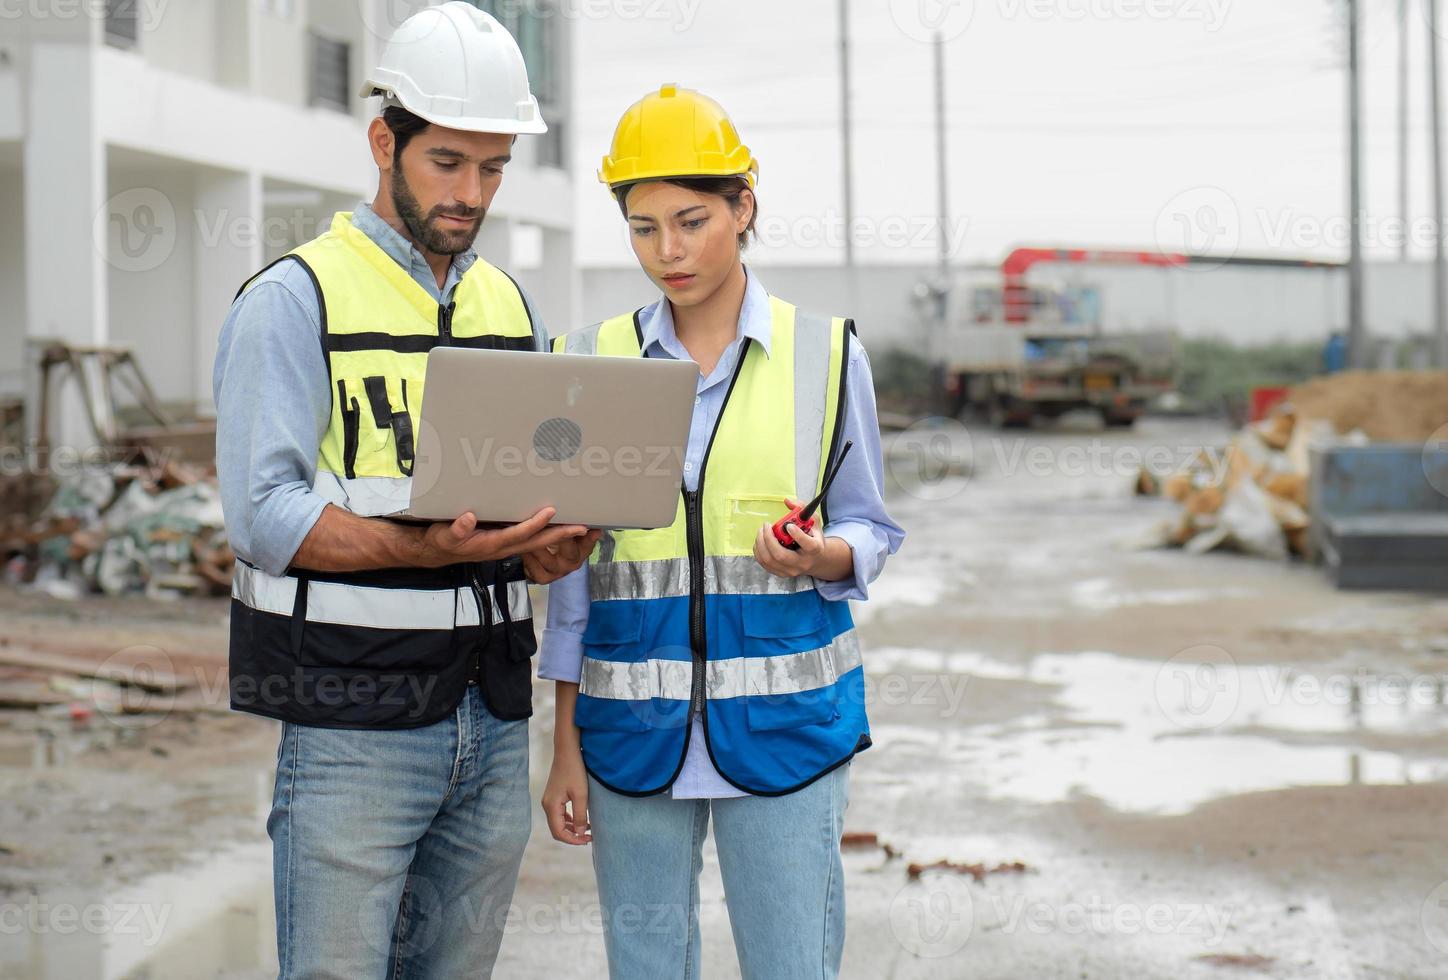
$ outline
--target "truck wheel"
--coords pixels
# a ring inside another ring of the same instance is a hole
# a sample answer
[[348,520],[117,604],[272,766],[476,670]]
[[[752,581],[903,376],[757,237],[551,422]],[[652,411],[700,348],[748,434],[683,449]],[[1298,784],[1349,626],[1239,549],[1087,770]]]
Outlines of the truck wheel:
[[1123,413],[1107,410],[1103,410],[1101,414],[1104,424],[1111,428],[1132,428],[1137,420],[1137,415],[1133,413]]
[[990,401],[987,412],[987,417],[990,425],[997,429],[1007,429],[1024,428],[1030,425],[1031,415],[1029,410],[1022,411],[1007,404],[1006,400],[998,398]]

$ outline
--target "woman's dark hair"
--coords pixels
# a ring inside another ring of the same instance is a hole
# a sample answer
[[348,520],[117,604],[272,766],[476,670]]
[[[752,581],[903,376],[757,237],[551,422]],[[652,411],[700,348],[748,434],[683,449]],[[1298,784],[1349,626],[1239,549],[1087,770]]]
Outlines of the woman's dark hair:
[[393,161],[394,167],[400,167],[400,158],[403,151],[413,137],[431,125],[427,120],[398,105],[392,105],[385,108],[382,113],[382,119],[394,136],[394,154]]
[[[755,228],[759,209],[757,192],[749,186],[747,178],[742,176],[693,176],[691,177],[663,178],[662,182],[692,190],[701,193],[722,197],[735,211],[740,207],[743,192],[748,189],[754,198],[754,206],[748,225],[738,236],[738,244],[741,250],[747,248],[751,237],[756,234]],[[637,184],[627,184],[613,189],[622,214],[627,217],[627,195]]]

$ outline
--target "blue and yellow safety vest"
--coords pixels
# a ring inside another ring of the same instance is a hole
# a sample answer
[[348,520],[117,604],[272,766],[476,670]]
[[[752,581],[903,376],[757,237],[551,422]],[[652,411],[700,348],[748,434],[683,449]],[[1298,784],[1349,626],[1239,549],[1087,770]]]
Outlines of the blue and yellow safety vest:
[[[721,776],[742,790],[766,796],[793,792],[847,761],[869,745],[860,650],[847,602],[824,600],[809,577],[783,578],[768,573],[752,555],[759,527],[784,515],[786,496],[805,500],[817,494],[827,462],[835,456],[842,429],[850,320],[808,314],[773,296],[770,353],[746,339],[701,467],[696,491],[683,490],[674,522],[664,529],[612,531],[600,544],[589,562],[590,606],[576,714],[586,768],[600,783],[623,794],[648,795],[668,789],[683,766],[695,716],[702,719],[708,751]],[[638,313],[613,318],[554,340],[554,351],[617,356],[642,356]]]

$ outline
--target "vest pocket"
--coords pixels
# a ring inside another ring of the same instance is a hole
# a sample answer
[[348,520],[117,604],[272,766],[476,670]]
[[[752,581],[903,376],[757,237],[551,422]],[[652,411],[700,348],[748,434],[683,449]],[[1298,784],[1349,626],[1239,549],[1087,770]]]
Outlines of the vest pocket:
[[754,544],[762,525],[773,524],[788,512],[784,494],[751,493],[747,494],[731,494],[727,496],[725,520],[726,554],[753,555]]
[[745,657],[770,659],[774,665],[763,673],[770,686],[765,690],[744,696],[748,726],[753,731],[783,730],[830,723],[839,717],[838,690],[831,660],[820,651],[831,642],[830,629],[824,614],[823,601],[813,589],[790,595],[755,595],[743,597],[742,614]]
[[343,426],[343,457],[345,477],[350,480],[356,478],[355,469],[358,451],[360,420],[360,410],[357,398],[348,396],[346,380],[337,380],[338,398]]
[[593,603],[582,639],[584,654],[580,694],[575,706],[574,722],[582,729],[622,732],[646,732],[651,727],[648,721],[656,692],[648,682],[649,672],[643,668],[647,661],[642,641],[643,607],[642,602],[625,600]]
[[402,407],[400,411],[394,410],[386,377],[372,376],[362,379],[368,400],[375,428],[381,432],[383,444],[387,439],[387,433],[391,434],[397,469],[405,476],[411,476],[415,457],[414,429],[408,403],[407,378],[399,381]]

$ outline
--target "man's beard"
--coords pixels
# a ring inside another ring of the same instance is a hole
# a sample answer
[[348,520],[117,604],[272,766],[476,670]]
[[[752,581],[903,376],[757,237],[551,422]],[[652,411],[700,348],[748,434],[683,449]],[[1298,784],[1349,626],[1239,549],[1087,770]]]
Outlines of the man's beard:
[[[415,242],[424,250],[434,254],[451,256],[467,251],[473,244],[486,213],[486,208],[470,209],[463,207],[436,207],[424,218],[420,205],[402,173],[401,167],[392,170],[390,189],[394,207]],[[453,231],[439,227],[436,220],[442,215],[475,219],[474,225],[469,229]]]

